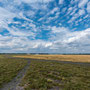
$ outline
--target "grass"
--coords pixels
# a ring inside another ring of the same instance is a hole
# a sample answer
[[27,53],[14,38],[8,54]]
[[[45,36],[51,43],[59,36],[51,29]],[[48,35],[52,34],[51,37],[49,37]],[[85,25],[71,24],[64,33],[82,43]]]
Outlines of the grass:
[[69,64],[63,64],[59,62],[45,61],[36,60],[32,60],[29,68],[20,85],[24,87],[25,89],[26,90],[31,90],[35,89],[36,90],[46,90],[51,89],[58,90],[56,89],[63,90],[90,90],[90,67],[88,66],[79,65]]
[[79,62],[90,62],[90,55],[13,55],[13,57],[18,57],[27,58],[38,59],[51,60],[65,61]]
[[[25,90],[47,90],[51,89],[56,90],[90,90],[90,66],[86,65],[73,64],[61,63],[57,61],[51,61],[54,60],[65,61],[82,62],[89,62],[90,60],[90,55],[12,55],[15,57],[21,57],[17,59],[15,58],[12,59],[7,57],[3,55],[0,55],[0,86],[1,88],[3,84],[11,81],[17,74],[27,63],[27,61],[23,59],[19,59],[22,58],[34,58],[31,61],[29,68],[26,73],[22,80],[22,83],[21,81],[20,86],[24,87]],[[35,59],[42,59],[40,60],[33,60]]]
[[14,77],[15,77],[20,70],[27,64],[27,61],[20,59],[12,59],[5,57],[7,56],[1,55],[0,56],[0,87],[2,87],[2,85],[12,80],[13,78]]

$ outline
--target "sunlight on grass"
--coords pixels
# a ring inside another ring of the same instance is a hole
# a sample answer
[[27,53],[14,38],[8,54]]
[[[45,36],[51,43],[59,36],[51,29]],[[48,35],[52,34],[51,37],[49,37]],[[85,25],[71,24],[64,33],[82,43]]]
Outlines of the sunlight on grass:
[[20,85],[24,87],[25,89],[26,90],[34,89],[37,90],[43,90],[52,89],[57,90],[55,89],[66,90],[89,90],[90,88],[90,70],[88,66],[79,65],[67,64],[62,64],[58,62],[46,61],[32,60],[29,68],[27,72]]
[[18,57],[25,58],[38,59],[51,60],[65,61],[79,62],[90,62],[90,55],[13,55],[13,57]]
[[0,54],[0,86],[1,88],[2,84],[6,83],[12,80],[13,78],[14,77],[15,77],[20,70],[27,64],[27,61],[26,61],[22,59],[13,59],[15,58],[11,59],[4,56],[1,56]]

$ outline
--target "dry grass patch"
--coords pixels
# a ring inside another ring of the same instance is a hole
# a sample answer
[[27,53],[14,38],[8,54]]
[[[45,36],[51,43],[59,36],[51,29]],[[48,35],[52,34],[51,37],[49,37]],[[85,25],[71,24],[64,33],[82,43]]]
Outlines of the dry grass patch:
[[90,62],[90,55],[14,55],[14,57],[28,58],[37,59],[51,60],[56,60],[63,61],[67,61],[80,62]]

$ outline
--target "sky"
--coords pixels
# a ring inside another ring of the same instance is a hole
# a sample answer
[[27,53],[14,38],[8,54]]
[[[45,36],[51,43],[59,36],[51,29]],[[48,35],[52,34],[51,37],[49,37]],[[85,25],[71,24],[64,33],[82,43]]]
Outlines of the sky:
[[0,53],[90,53],[90,0],[0,0]]

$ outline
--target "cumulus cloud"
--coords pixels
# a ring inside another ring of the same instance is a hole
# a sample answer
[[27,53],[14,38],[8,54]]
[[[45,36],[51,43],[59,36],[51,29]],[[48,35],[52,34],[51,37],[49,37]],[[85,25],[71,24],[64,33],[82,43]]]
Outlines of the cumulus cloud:
[[[68,28],[62,27],[58,27],[60,28],[54,27],[52,30],[53,33],[56,33],[55,36],[56,37],[53,36],[55,41],[53,43],[52,48],[51,46],[52,49],[55,48],[59,50],[63,49],[61,48],[65,49],[62,51],[66,52],[64,50],[71,51],[69,52],[73,51],[71,52],[75,51],[73,49],[77,50],[74,52],[78,52],[76,53],[84,51],[85,49],[90,47],[90,41],[89,43],[90,37],[89,38],[90,32],[90,28],[87,29],[82,31],[78,31],[72,32],[67,29]],[[53,31],[54,29],[54,32]]]

